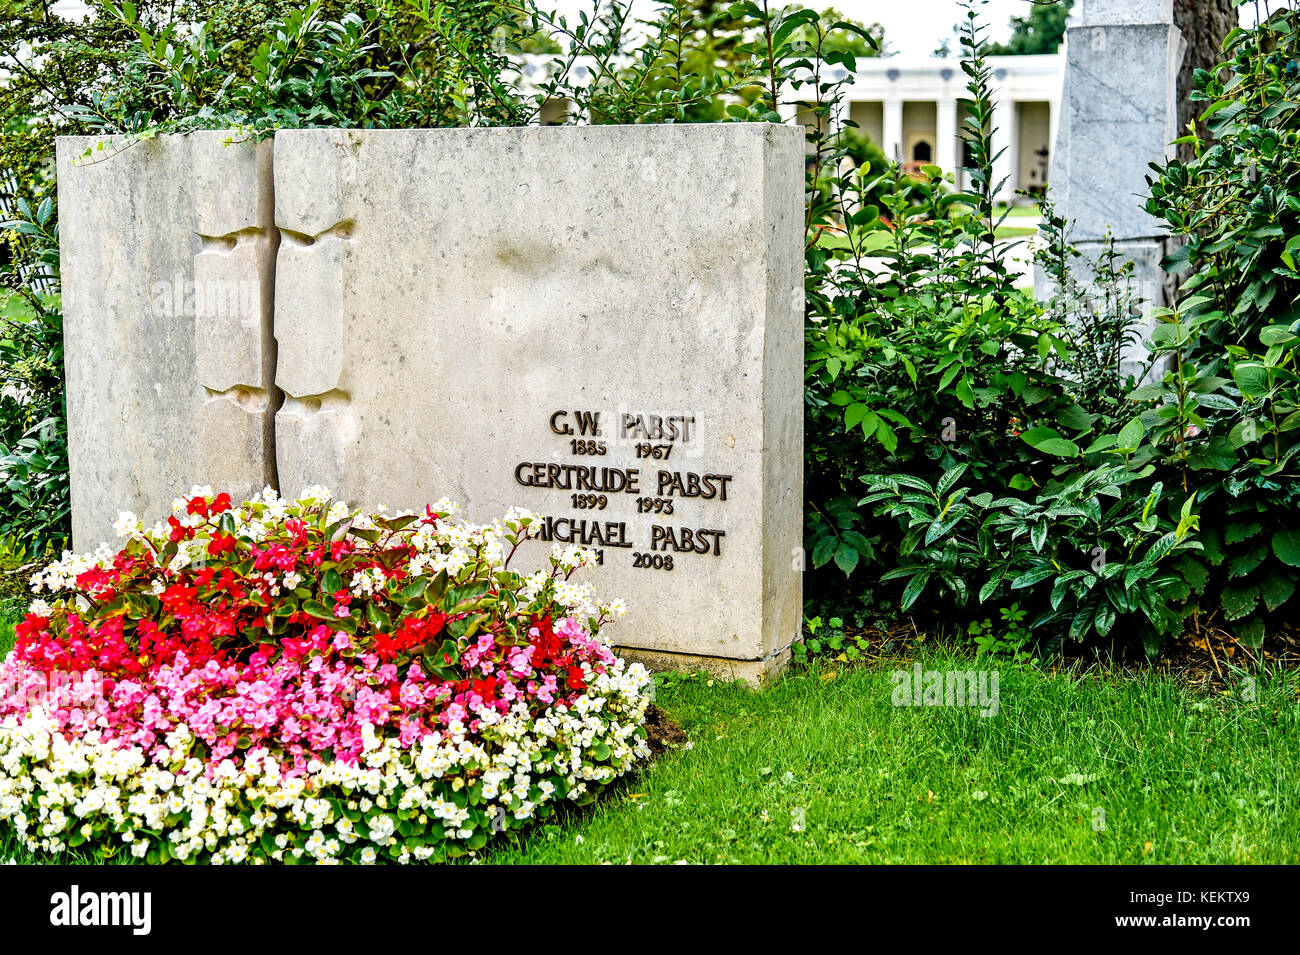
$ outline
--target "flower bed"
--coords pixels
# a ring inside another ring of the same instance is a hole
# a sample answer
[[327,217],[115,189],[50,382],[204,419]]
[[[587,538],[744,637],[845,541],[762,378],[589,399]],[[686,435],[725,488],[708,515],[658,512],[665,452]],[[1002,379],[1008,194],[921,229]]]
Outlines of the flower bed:
[[16,646],[0,668],[0,822],[32,850],[95,849],[106,857],[125,852],[150,862],[436,861],[480,848],[495,834],[549,813],[560,800],[583,803],[649,755],[643,723],[651,678],[640,665],[624,665],[599,638],[600,627],[624,611],[619,602],[601,604],[571,576],[593,557],[583,549],[553,547],[548,568],[526,576],[509,569],[510,558],[541,520],[521,510],[482,528],[454,522],[446,501],[418,515],[359,515],[318,487],[289,502],[269,491],[242,505],[199,488],[165,522],[147,530],[130,514],[118,520],[125,547],[65,557],[32,579],[38,598],[16,630]]

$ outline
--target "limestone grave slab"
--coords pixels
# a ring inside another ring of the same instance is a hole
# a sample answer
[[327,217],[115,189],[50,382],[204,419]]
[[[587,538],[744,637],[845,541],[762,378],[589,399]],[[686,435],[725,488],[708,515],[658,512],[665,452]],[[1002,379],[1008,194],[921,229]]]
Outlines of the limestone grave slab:
[[550,541],[592,545],[602,557],[592,577],[601,595],[626,597],[630,610],[610,635],[623,648],[735,662],[748,677],[781,658],[800,629],[802,502],[802,133],[792,126],[722,125],[443,130],[281,131],[275,139],[275,221],[280,233],[275,292],[276,381],[286,397],[276,419],[277,463],[284,490],[321,482],[355,505],[415,508],[445,496],[461,502],[470,520],[488,520],[517,504],[548,515]]
[[243,495],[275,482],[273,436],[275,350],[270,325],[275,244],[271,195],[271,143],[233,143],[231,133],[216,131],[138,141],[117,137],[65,137],[57,143],[58,184],[74,547],[85,550],[114,537],[111,526],[120,510],[133,510],[152,522],[170,513],[173,498],[195,484],[209,484]]

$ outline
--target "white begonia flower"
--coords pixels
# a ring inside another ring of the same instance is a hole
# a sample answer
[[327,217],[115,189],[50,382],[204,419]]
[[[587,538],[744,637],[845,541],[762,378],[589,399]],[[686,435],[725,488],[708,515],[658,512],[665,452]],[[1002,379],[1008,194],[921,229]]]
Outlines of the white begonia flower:
[[42,599],[38,598],[31,601],[28,607],[28,613],[41,617],[49,617],[54,611],[50,604]]
[[333,493],[329,488],[322,485],[310,485],[302,489],[298,496],[298,503],[318,503],[327,500],[333,500]]
[[136,514],[128,511],[120,511],[114,523],[114,531],[118,537],[132,537],[142,533],[142,523]]

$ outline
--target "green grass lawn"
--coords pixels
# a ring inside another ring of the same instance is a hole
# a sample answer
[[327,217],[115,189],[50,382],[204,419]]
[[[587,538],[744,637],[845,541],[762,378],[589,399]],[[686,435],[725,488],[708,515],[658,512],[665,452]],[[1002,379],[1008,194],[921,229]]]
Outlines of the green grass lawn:
[[[1297,772],[1298,681],[1291,677],[1263,685],[1257,703],[1199,697],[1167,678],[1142,676],[1078,677],[1028,670],[1002,671],[999,714],[984,719],[971,709],[893,707],[887,667],[864,667],[790,674],[760,694],[696,677],[674,679],[659,700],[690,734],[694,748],[665,756],[619,797],[486,855],[495,863],[613,862],[1124,863],[1284,862],[1300,861],[1300,776]],[[941,652],[922,661],[928,669],[970,666]]]
[[[657,701],[690,735],[692,746],[664,755],[643,774],[587,809],[570,811],[484,853],[483,861],[502,864],[561,863],[870,862],[1271,863],[1300,861],[1300,775],[1296,748],[1300,723],[1300,675],[1262,680],[1254,703],[1229,694],[1203,695],[1168,677],[1151,674],[1069,675],[1034,669],[1001,669],[998,715],[983,718],[973,709],[892,706],[891,664],[844,667],[823,666],[788,674],[761,692],[691,674],[664,678]],[[968,669],[970,660],[940,649],[926,651],[920,660],[927,669]],[[29,857],[0,836],[0,856]],[[11,626],[0,626],[0,651],[11,644]]]
[[6,295],[0,291],[0,320],[29,318],[32,314],[25,301],[19,296],[15,294]]
[[4,658],[12,647],[14,639],[13,627],[16,622],[21,619],[25,609],[25,601],[21,598],[0,598],[0,659]]
[[1004,225],[995,230],[995,239],[1004,240],[1019,238],[1029,238],[1037,235],[1038,231],[1036,226],[1025,227]]
[[1010,218],[1035,218],[1041,216],[1041,209],[1037,203],[1028,205],[1018,205],[1009,207],[1005,204],[995,206],[994,211],[995,220],[1005,214]]
[[[864,255],[869,255],[891,247],[893,243],[893,235],[887,229],[878,229],[863,236],[857,251]],[[853,251],[849,239],[845,235],[828,232],[821,235],[818,239],[818,245],[826,249],[837,250]]]

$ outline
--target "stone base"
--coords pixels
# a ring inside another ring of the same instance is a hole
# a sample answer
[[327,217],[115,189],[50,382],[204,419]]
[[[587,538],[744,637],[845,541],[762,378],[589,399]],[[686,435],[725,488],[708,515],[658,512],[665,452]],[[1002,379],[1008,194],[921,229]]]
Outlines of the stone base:
[[[1117,265],[1131,261],[1133,269],[1126,282],[1128,292],[1136,309],[1145,315],[1152,309],[1170,305],[1176,294],[1173,279],[1160,266],[1172,240],[1162,237],[1150,237],[1112,240]],[[1106,251],[1107,242],[1088,240],[1073,243],[1079,255],[1071,261],[1072,277],[1077,286],[1068,294],[1089,297],[1095,294],[1105,295],[1107,290],[1099,288],[1095,280],[1096,266]],[[1147,317],[1136,325],[1137,338],[1124,347],[1120,373],[1138,375],[1150,357],[1144,344],[1158,323],[1155,319]],[[1041,301],[1046,302],[1060,295],[1060,287],[1037,263],[1034,268],[1035,296]],[[1159,381],[1172,364],[1167,359],[1148,370],[1140,383]]]
[[788,647],[768,657],[757,660],[737,660],[719,657],[680,653],[675,653],[615,646],[614,650],[620,656],[632,662],[638,662],[655,672],[704,670],[714,677],[723,680],[742,680],[751,687],[756,689],[769,682],[787,668],[792,658],[792,649]]

